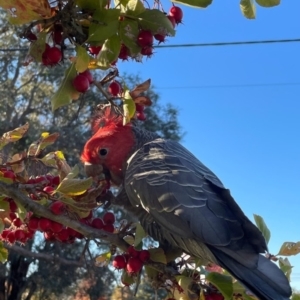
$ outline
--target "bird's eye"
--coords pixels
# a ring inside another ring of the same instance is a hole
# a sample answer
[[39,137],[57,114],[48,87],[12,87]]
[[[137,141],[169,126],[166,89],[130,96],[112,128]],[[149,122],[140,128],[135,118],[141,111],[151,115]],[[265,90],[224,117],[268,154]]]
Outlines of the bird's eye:
[[103,148],[99,150],[99,154],[101,157],[105,157],[107,155],[108,151],[108,149],[104,148]]

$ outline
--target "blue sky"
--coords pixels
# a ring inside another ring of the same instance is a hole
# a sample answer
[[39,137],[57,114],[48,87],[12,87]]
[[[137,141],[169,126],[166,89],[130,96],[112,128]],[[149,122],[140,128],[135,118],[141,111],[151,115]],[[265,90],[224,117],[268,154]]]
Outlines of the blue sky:
[[[157,48],[155,55],[141,64],[128,62],[118,64],[120,72],[137,73],[144,79],[150,78],[161,98],[162,103],[172,102],[180,111],[179,120],[185,135],[182,143],[213,171],[220,178],[249,218],[253,219],[253,213],[263,216],[271,232],[270,252],[276,254],[284,241],[300,242],[300,136],[300,43],[292,43],[212,47]],[[268,10],[257,6],[257,20],[248,20],[243,17],[239,9],[239,1],[226,0],[216,1],[206,9],[197,9],[181,6],[184,11],[184,25],[178,26],[176,38],[169,38],[166,45],[179,44],[281,39],[300,39],[300,0],[283,1],[280,6]],[[300,289],[300,255],[289,257],[294,268],[291,285]],[[166,11],[170,6],[170,2],[163,2]]]

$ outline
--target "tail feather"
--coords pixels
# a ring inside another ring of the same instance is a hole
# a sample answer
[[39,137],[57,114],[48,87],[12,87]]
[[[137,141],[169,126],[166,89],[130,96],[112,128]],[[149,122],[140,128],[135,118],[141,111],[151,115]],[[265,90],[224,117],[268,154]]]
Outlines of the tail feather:
[[[258,259],[257,268],[253,268],[251,269],[241,264],[236,261],[231,257],[220,250],[215,248],[210,249],[218,260],[221,266],[228,270],[230,273],[255,295],[261,300],[289,300],[292,292],[288,280],[282,271],[271,261],[262,255],[258,254]],[[251,258],[253,259],[257,259],[257,256]]]

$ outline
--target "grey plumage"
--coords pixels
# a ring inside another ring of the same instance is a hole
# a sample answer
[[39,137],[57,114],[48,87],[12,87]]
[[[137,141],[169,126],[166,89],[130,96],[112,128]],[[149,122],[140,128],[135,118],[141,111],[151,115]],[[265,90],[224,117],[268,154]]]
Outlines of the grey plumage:
[[[133,207],[139,207],[138,211],[143,211],[141,221],[146,230],[160,240],[166,240],[175,247],[180,248],[190,254],[218,264],[225,268],[230,272],[262,300],[280,300],[289,299],[291,291],[287,278],[275,264],[260,254],[267,251],[265,240],[258,228],[247,218],[218,178],[194,156],[177,142],[157,138],[152,141],[138,144],[137,150],[130,158],[127,163],[124,186],[127,195]],[[147,221],[146,215],[150,216]]]

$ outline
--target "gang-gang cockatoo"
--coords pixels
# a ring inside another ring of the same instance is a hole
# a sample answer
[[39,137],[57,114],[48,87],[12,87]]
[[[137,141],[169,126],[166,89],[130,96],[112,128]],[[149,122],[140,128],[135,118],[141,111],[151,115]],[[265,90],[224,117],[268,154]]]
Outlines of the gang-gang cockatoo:
[[192,154],[177,142],[160,138],[157,134],[147,131],[136,125],[129,123],[123,126],[123,117],[110,106],[106,106],[93,120],[92,125],[94,135],[86,142],[81,158],[84,163],[87,175],[92,176],[103,174],[114,184],[121,188],[117,198],[129,212],[133,213],[139,220],[146,232],[155,239],[163,243],[167,242],[172,246],[178,248],[191,255],[219,265],[228,271],[261,300],[285,300],[290,298],[291,290],[288,280],[282,271],[271,261],[263,255],[268,250],[264,237],[257,227],[249,220],[216,175],[203,164]]

